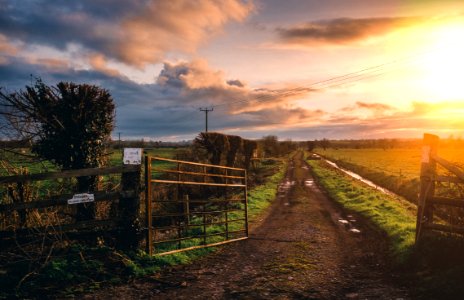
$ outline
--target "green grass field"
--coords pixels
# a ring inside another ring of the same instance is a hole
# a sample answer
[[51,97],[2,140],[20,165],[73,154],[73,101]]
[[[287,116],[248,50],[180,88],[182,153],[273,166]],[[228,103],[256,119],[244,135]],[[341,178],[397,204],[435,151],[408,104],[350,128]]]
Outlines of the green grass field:
[[[337,161],[342,161],[357,165],[371,170],[383,172],[389,175],[401,177],[408,180],[419,177],[421,160],[421,148],[405,149],[330,149],[325,150],[318,148],[315,152],[328,158]],[[464,149],[442,148],[437,151],[439,156],[452,162],[458,163],[464,163]]]
[[[22,168],[31,174],[36,173],[57,171],[58,168],[48,161],[39,161],[30,157],[33,156],[28,149],[15,149],[19,154],[6,151],[0,149],[0,176],[15,175]],[[153,148],[145,151],[145,155],[155,156],[165,158],[175,158],[178,148]],[[109,160],[107,165],[113,166],[122,165],[123,153],[121,149],[111,149],[108,153]]]
[[[315,152],[335,162],[341,167],[354,172],[370,180],[378,185],[386,188],[404,197],[413,203],[416,203],[419,191],[419,179],[421,159],[421,148],[403,149],[404,148],[391,149],[327,149],[325,150],[318,148]],[[438,150],[438,155],[461,166],[464,161],[464,149],[457,149],[449,147],[445,147]],[[438,173],[446,174],[443,168],[438,168]]]

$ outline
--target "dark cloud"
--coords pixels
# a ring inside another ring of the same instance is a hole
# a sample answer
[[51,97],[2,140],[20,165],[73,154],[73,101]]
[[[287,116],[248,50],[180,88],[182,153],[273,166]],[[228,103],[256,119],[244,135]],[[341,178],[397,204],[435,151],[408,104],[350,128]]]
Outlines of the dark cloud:
[[374,112],[378,114],[384,113],[384,112],[396,110],[391,106],[383,103],[370,103],[358,101],[354,105],[341,108],[340,111],[346,112],[350,112],[357,111],[361,109],[366,109]]
[[240,87],[244,87],[245,85],[239,80],[228,80],[227,83],[228,85]]
[[356,102],[356,104],[359,108],[363,108],[377,110],[390,110],[394,109],[390,106],[382,103],[371,103],[359,102],[360,101]]
[[413,17],[397,17],[395,18],[362,18],[358,19],[346,18],[342,18],[311,22],[297,26],[285,28],[278,28],[277,31],[281,40],[285,43],[306,45],[319,44],[342,44],[349,43],[365,39],[371,37],[381,36],[398,29],[409,26],[421,19]]
[[[285,95],[284,90],[280,90],[284,95],[280,97],[277,91],[269,89],[252,90],[239,80],[233,85],[230,80],[225,79],[223,73],[209,68],[205,61],[182,62],[176,64],[166,63],[160,73],[157,82],[152,84],[138,84],[126,78],[102,71],[92,70],[75,70],[68,68],[48,68],[38,62],[32,63],[16,58],[12,58],[7,64],[0,64],[0,86],[10,91],[22,89],[32,81],[31,75],[42,78],[46,84],[53,85],[60,81],[96,84],[110,91],[116,103],[116,131],[133,138],[148,137],[160,139],[172,136],[188,136],[193,137],[204,128],[204,115],[197,108],[205,106],[215,106],[214,112],[210,114],[210,130],[230,130],[240,127],[240,133],[261,126],[275,126],[316,120],[325,113],[318,110],[311,111],[300,108],[287,107],[281,104],[295,95]],[[237,105],[227,105],[237,101],[244,101]],[[239,108],[242,112],[238,113]]]

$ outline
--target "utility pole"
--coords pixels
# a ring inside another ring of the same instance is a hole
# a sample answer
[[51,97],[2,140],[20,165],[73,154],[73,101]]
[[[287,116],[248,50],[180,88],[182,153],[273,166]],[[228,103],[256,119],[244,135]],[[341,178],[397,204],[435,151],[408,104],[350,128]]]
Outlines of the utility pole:
[[123,156],[123,150],[121,146],[121,132],[118,132],[118,146],[119,150]]
[[206,108],[200,108],[199,110],[203,112],[205,112],[205,132],[208,132],[208,112],[213,111],[213,108],[210,109]]

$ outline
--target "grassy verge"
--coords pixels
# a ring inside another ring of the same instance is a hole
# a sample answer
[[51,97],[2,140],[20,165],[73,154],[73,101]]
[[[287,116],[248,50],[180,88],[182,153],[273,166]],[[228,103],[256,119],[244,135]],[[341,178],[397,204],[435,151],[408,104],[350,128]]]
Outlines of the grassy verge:
[[249,192],[249,202],[248,206],[249,212],[249,216],[250,220],[255,219],[259,213],[270,205],[275,198],[277,193],[277,189],[278,185],[284,177],[287,167],[288,160],[281,159],[283,160],[274,160],[274,163],[270,164],[265,167],[274,174],[267,178],[266,182],[253,188]]
[[310,160],[309,163],[318,181],[334,200],[341,204],[344,208],[358,213],[364,217],[372,221],[376,228],[383,232],[388,236],[392,252],[396,262],[401,263],[407,260],[412,252],[414,244],[415,232],[415,214],[416,208],[412,204],[401,198],[384,194],[358,181],[331,167],[323,161],[319,160]]
[[[0,299],[9,298],[35,298],[53,294],[60,297],[72,297],[80,293],[98,289],[102,284],[124,282],[129,279],[155,273],[164,267],[188,263],[215,250],[215,248],[206,248],[164,256],[149,256],[144,251],[130,252],[122,252],[106,246],[92,247],[76,245],[58,250],[49,255],[45,254],[32,260],[18,258],[18,261],[5,261],[0,255]],[[287,160],[270,160],[262,164],[260,171],[264,179],[262,183],[250,189],[248,193],[249,209],[249,218],[253,219],[274,200],[277,190],[277,186],[284,176],[286,168]]]
[[378,185],[383,187],[403,197],[411,203],[417,203],[417,195],[419,191],[419,176],[414,177],[401,175],[401,173],[388,172],[382,169],[378,169],[368,166],[362,165],[359,161],[351,162],[344,158],[328,155],[328,159],[335,162],[339,166],[356,173]]
[[464,276],[464,258],[462,254],[464,250],[464,240],[455,236],[430,232],[423,238],[418,246],[414,246],[416,207],[402,198],[386,195],[375,190],[350,177],[321,161],[308,161],[318,181],[331,197],[345,208],[358,213],[368,219],[379,230],[385,233],[388,238],[395,264],[402,270],[402,282],[407,282],[411,292],[419,298],[428,299],[463,299],[464,287],[461,283]]

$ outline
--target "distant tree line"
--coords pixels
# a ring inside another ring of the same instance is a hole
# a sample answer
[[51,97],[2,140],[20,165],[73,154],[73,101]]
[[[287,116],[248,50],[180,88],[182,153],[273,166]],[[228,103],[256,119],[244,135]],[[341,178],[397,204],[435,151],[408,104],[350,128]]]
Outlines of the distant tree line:
[[[321,140],[311,140],[305,142],[305,147],[308,151],[312,151],[316,148],[329,149],[327,148],[336,149],[343,149],[347,148],[352,149],[385,149],[383,150],[399,148],[420,148],[422,145],[422,139],[368,139],[356,140],[352,139],[348,140],[330,140],[325,138]],[[449,138],[440,140],[440,147],[444,148],[447,147],[452,147],[456,148],[460,147],[464,147],[464,140],[450,136]]]
[[127,140],[113,140],[109,141],[109,146],[114,149],[127,148],[172,148],[187,147],[193,144],[193,140],[188,141],[168,142],[158,141],[139,139],[129,139]]

